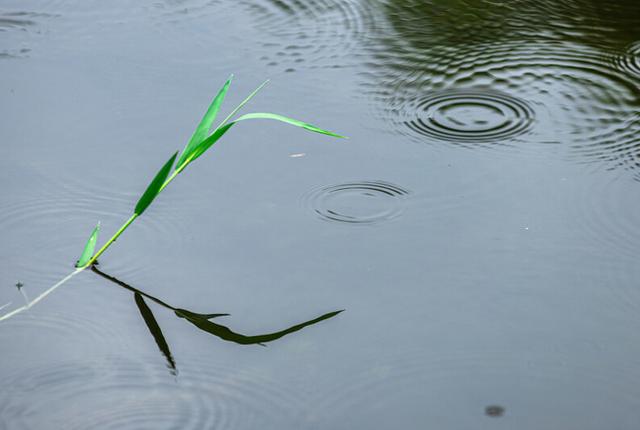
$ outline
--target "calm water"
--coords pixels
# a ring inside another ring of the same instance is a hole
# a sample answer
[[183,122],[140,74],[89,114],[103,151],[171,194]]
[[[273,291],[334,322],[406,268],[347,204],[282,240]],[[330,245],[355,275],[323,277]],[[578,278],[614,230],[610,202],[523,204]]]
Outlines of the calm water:
[[[28,312],[0,324],[0,429],[17,429],[637,429],[640,422],[640,149],[640,3],[636,1],[314,0],[164,0],[129,2],[4,0],[0,8],[0,304],[22,305],[22,291],[32,298],[69,272],[96,221],[101,220],[103,241],[125,220],[153,174],[172,152],[183,147],[215,92],[230,73],[236,73],[224,114],[265,78],[273,80],[246,110],[288,114],[351,137],[340,141],[278,123],[254,121],[241,124],[179,177],[102,258],[98,273],[85,271]],[[207,320],[210,313],[232,314]]]

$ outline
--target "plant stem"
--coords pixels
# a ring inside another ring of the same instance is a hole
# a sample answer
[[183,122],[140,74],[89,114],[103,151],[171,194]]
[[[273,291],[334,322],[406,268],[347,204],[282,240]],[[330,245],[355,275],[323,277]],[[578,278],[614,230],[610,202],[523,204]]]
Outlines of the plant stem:
[[[87,263],[84,268],[91,266],[97,259],[129,226],[139,215],[134,213],[119,229],[97,252]],[[186,167],[186,163],[182,168],[174,171],[171,175],[164,183],[160,189],[158,193],[159,193]]]
[[[97,259],[128,227],[139,215],[134,213],[120,228],[100,249],[88,262],[83,268],[91,266]],[[249,101],[270,81],[266,80],[239,104],[218,126],[214,131],[214,133],[228,121]],[[175,170],[167,180],[163,184],[158,192],[159,193],[164,190],[173,179],[192,161],[193,157],[189,157],[179,168]]]
[[105,250],[119,237],[138,216],[139,215],[134,213],[119,229],[100,249],[87,263],[83,268],[90,267]]
[[[74,276],[84,270],[87,267],[81,267],[83,268],[78,268],[54,285],[36,297],[33,301],[29,302],[25,305],[10,312],[4,315],[0,316],[0,321],[10,318],[15,315],[29,309],[66,282]],[[7,305],[0,307],[0,309],[5,307]]]

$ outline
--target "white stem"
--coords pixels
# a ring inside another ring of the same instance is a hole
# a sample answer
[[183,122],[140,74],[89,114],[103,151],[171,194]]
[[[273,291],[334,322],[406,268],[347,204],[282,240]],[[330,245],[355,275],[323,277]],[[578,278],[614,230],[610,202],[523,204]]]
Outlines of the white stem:
[[[0,317],[0,321],[7,319],[15,315],[28,309],[33,306],[55,290],[74,276],[84,270],[84,268],[78,268],[54,285],[42,293],[33,300],[26,305],[16,309]],[[6,305],[0,308],[0,309],[4,308]]]
[[26,293],[23,289],[25,287],[21,287],[19,290],[24,299],[26,304],[29,305],[29,299]]

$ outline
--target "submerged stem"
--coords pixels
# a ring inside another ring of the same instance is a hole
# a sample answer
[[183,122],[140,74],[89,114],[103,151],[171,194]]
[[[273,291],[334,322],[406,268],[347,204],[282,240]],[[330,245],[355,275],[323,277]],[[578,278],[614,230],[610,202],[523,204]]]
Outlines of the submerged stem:
[[4,315],[0,316],[0,321],[7,319],[13,316],[30,308],[36,304],[47,296],[74,276],[84,270],[87,267],[78,268],[54,285],[42,293],[38,296],[32,301],[23,306],[12,311]]

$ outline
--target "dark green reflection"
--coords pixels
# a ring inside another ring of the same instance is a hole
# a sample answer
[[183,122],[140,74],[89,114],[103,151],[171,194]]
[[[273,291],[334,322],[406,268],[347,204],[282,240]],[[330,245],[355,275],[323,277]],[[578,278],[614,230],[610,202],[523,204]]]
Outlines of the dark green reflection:
[[99,270],[96,266],[92,265],[91,269],[95,273],[121,287],[133,292],[137,306],[147,326],[160,350],[167,360],[168,366],[174,373],[176,369],[176,364],[160,327],[151,310],[144,301],[143,297],[148,299],[163,307],[171,310],[179,317],[185,319],[198,328],[223,340],[245,345],[258,344],[263,346],[267,343],[278,339],[309,326],[338,315],[342,310],[327,313],[316,318],[290,327],[280,331],[257,335],[244,335],[233,331],[225,326],[211,322],[213,318],[230,315],[225,313],[207,314],[201,314],[189,310],[177,308],[130,285]]
[[515,0],[505,1],[483,0],[399,0],[385,3],[385,14],[403,42],[408,42],[414,47],[427,49],[435,45],[448,44],[457,48],[459,44],[516,41],[552,41],[573,42],[596,47],[621,48],[640,39],[640,2],[633,0],[622,0],[614,2],[605,2],[598,0],[568,0],[560,2],[553,0]]
[[158,347],[165,357],[167,361],[167,365],[171,369],[173,374],[176,374],[177,370],[175,361],[160,327],[151,310],[145,302],[141,294],[137,292],[134,295],[136,304],[144,320]]

